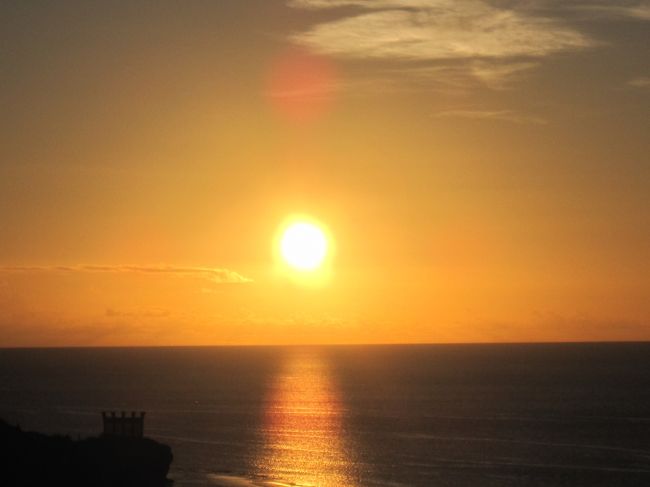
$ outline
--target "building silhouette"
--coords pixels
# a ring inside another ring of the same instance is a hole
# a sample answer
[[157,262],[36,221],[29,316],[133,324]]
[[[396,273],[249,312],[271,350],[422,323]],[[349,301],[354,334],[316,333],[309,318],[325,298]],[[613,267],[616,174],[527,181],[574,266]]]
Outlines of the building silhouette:
[[138,414],[134,411],[128,417],[123,410],[119,416],[113,411],[110,412],[102,411],[103,429],[103,436],[142,438],[144,431],[144,421],[145,411]]

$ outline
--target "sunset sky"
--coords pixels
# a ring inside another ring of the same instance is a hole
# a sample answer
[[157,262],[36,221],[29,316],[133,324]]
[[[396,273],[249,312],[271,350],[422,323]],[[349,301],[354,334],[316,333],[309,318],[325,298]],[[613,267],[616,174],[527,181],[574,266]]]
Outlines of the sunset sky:
[[[0,346],[142,345],[650,340],[650,1],[472,0],[357,0],[49,1],[0,2]],[[313,276],[296,276],[278,256],[278,233],[295,214],[317,221],[329,237],[327,264]]]

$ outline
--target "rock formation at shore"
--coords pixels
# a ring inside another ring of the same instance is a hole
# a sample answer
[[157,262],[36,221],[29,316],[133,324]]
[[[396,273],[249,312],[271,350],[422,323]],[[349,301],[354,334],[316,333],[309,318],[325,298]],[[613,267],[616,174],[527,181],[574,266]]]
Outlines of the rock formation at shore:
[[8,487],[22,487],[58,485],[69,487],[119,487],[162,487],[168,484],[166,477],[173,457],[170,447],[146,438],[99,437],[75,441],[68,437],[60,436],[50,436],[38,433],[22,431],[19,427],[13,426],[0,419],[0,485]]

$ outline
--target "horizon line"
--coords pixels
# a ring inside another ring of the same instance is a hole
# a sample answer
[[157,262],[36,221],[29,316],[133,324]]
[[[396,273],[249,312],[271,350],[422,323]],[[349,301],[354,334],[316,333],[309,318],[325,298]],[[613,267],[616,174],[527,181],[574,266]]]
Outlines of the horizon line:
[[267,344],[215,344],[183,345],[73,345],[51,346],[0,346],[0,351],[9,350],[54,350],[77,349],[160,349],[216,348],[277,348],[312,347],[353,347],[357,346],[376,347],[399,346],[427,346],[466,345],[470,346],[481,345],[576,345],[603,344],[650,344],[650,338],[641,340],[587,340],[581,341],[575,340],[559,341],[509,341],[461,342],[396,342],[390,343],[386,342],[376,343],[303,343],[293,344],[289,343]]

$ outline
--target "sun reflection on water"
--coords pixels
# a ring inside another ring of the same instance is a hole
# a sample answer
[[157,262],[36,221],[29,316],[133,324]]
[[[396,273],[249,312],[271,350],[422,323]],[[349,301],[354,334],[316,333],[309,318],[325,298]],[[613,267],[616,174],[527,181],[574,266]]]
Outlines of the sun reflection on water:
[[353,459],[342,423],[343,409],[339,389],[334,381],[326,359],[315,351],[294,352],[287,358],[283,368],[271,386],[265,408],[264,447],[257,464],[258,473],[276,482],[272,485],[289,485],[326,487],[355,486]]

